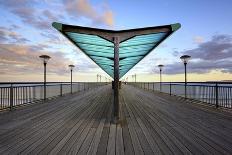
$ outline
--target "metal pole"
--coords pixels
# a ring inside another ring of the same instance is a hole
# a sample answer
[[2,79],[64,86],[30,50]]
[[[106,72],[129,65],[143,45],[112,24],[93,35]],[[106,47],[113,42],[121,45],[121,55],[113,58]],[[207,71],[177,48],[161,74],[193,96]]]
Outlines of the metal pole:
[[172,91],[172,87],[171,89],[172,85],[170,81],[170,93],[169,93],[171,97]]
[[185,61],[184,65],[185,67],[185,100],[187,97],[187,74],[186,69],[187,63]]
[[135,84],[136,82],[136,73],[135,75]]
[[71,95],[72,93],[72,68],[71,70]]
[[218,83],[216,83],[215,90],[216,103],[216,108],[218,108]]
[[114,118],[115,120],[113,121],[117,122],[119,119],[119,44],[120,40],[119,42],[119,37],[115,37],[113,38],[114,40]]
[[60,96],[62,96],[62,82],[60,85]]
[[10,110],[14,109],[13,108],[13,84],[11,84],[10,91]]
[[46,99],[46,62],[44,62],[44,102]]
[[162,85],[161,84],[162,80],[162,76],[161,75],[162,69],[160,69],[160,92],[162,92]]

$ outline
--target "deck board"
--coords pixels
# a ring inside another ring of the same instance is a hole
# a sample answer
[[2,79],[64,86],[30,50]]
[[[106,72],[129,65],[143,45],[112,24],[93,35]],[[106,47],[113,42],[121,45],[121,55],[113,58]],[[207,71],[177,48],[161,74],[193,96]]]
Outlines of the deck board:
[[212,107],[200,105],[166,94],[145,90],[124,84],[120,92],[120,119],[119,124],[114,124],[112,120],[113,94],[111,87],[108,85],[97,88],[88,90],[74,94],[56,98],[45,103],[39,103],[21,107],[11,112],[4,112],[0,113],[0,154],[62,154],[89,154],[93,155],[97,154],[102,155],[111,154],[115,155],[150,154],[232,154],[232,113],[225,110],[216,109]]

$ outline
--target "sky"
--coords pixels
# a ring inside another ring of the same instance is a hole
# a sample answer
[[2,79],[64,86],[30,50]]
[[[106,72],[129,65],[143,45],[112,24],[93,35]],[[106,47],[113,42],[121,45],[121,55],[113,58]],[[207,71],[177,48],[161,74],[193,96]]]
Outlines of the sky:
[[181,23],[181,28],[161,44],[122,78],[128,77],[128,81],[133,81],[132,75],[137,74],[137,81],[159,81],[159,73],[158,64],[163,64],[163,81],[184,81],[184,66],[179,57],[185,54],[190,55],[191,59],[188,63],[187,67],[188,75],[188,81],[211,81],[232,80],[232,10],[231,12],[232,0],[227,0],[215,1],[209,0],[174,0],[126,0],[56,0],[0,0],[0,82],[35,81],[43,81],[43,66],[39,56],[43,54],[52,56],[47,65],[47,81],[70,81],[70,75],[69,64],[74,64],[73,81],[97,81],[97,74],[102,74],[102,80],[109,76],[76,47],[51,26],[52,22],[58,22],[68,24],[105,29],[118,30],[156,26],[177,23]]

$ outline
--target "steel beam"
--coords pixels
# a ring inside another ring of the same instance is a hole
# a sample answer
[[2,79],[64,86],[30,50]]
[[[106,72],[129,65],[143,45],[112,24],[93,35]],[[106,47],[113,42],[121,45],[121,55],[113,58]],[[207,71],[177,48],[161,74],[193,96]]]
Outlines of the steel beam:
[[119,37],[115,37],[113,38],[114,42],[114,121],[117,122],[118,122],[119,118],[119,47],[120,39]]

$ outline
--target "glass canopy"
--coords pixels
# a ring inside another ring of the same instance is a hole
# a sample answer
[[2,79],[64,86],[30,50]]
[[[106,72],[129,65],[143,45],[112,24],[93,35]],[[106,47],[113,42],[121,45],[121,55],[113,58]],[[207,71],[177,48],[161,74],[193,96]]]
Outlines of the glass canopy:
[[76,26],[66,25],[58,23],[53,23],[53,26],[58,30],[90,58],[109,75],[114,79],[114,47],[113,36],[118,36],[123,39],[120,39],[119,50],[119,78],[123,77],[128,71],[132,68],[157,46],[171,34],[179,28],[181,24],[177,24],[155,27],[147,28],[130,30],[116,31],[87,28]]

